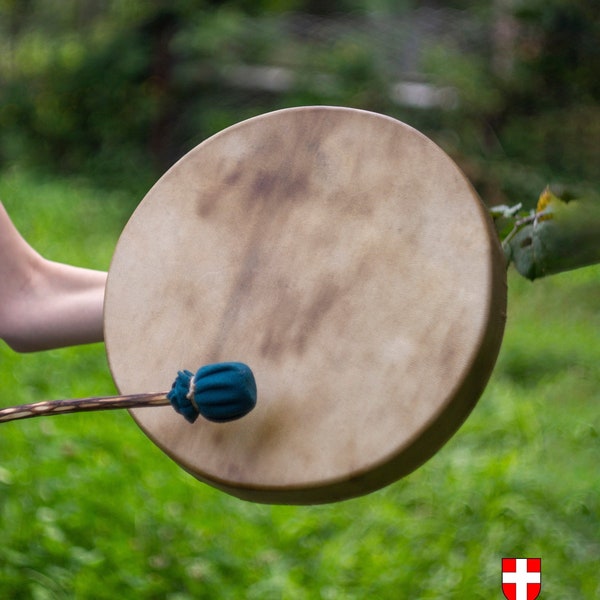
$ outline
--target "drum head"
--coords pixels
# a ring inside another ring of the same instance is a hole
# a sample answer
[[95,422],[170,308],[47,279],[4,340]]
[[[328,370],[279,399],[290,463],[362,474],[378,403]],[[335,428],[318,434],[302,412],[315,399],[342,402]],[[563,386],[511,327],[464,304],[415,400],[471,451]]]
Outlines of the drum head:
[[134,409],[133,417],[150,438],[172,458],[198,479],[239,497],[259,502],[305,504],[335,501],[370,492],[404,476],[433,455],[460,426],[480,396],[498,355],[505,320],[506,292],[504,259],[486,210],[460,170],[440,148],[413,128],[391,118],[360,110],[329,107],[304,107],[273,112],[239,123],[206,140],[175,164],[152,188],[136,210],[120,237],[109,274],[105,306],[105,336],[110,368],[121,394],[168,390],[178,370],[223,361],[244,361],[255,373],[259,400],[252,414],[224,425],[199,418],[192,426],[169,407]]

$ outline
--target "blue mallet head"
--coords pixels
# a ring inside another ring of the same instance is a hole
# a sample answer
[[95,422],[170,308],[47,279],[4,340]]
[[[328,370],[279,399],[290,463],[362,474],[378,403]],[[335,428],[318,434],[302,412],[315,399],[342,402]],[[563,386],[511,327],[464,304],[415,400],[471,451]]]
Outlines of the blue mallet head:
[[202,366],[195,374],[187,370],[179,371],[170,391],[167,395],[174,409],[192,423],[201,415],[208,420],[216,422],[225,422],[237,419],[245,415],[255,407],[256,403],[257,390],[254,376],[251,370],[247,365],[237,362],[228,362]]

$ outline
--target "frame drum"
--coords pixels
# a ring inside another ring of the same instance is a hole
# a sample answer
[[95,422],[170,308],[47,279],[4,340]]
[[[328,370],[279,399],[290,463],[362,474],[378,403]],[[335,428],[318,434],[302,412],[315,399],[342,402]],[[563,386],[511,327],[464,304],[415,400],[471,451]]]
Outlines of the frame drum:
[[278,504],[308,504],[336,501],[371,492],[409,473],[433,455],[460,426],[478,400],[495,364],[503,333],[506,304],[506,273],[503,255],[487,211],[461,171],[441,149],[418,131],[392,118],[360,110],[332,107],[302,107],[273,112],[239,123],[206,140],[177,162],[152,188],[131,217],[120,238],[109,273],[105,305],[105,336],[110,370],[122,394],[165,390],[179,368],[194,370],[207,363],[239,361],[250,365],[257,380],[258,400],[255,410],[240,420],[221,424],[200,419],[191,425],[169,407],[132,409],[133,416],[145,433],[177,463],[200,480],[243,499]]

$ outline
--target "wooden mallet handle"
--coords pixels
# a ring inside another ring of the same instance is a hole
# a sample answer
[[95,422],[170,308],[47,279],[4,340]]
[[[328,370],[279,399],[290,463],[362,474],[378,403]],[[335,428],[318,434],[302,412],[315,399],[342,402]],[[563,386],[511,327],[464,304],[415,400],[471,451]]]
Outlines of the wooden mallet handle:
[[9,407],[0,410],[0,423],[14,420],[68,413],[100,411],[127,408],[170,405],[170,401],[167,397],[167,392],[151,393],[102,397],[91,397],[79,399],[72,399],[38,402]]

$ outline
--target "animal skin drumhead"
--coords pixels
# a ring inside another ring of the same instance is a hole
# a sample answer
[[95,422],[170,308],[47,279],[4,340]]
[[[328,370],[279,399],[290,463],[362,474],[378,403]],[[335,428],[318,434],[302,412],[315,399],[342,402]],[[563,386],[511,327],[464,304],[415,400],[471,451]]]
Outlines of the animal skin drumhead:
[[404,123],[372,112],[336,107],[302,107],[273,112],[241,122],[209,138],[184,156],[155,184],[136,209],[120,237],[109,272],[105,304],[105,335],[109,364],[117,387],[124,394],[168,390],[178,370],[227,361],[245,362],[254,371],[258,392],[257,408],[236,422],[214,423],[201,418],[191,425],[169,407],[132,409],[136,422],[161,449],[198,479],[241,498],[260,502],[306,504],[336,501],[367,493],[405,476],[437,452],[463,422],[479,398],[492,371],[502,339],[506,304],[505,266],[500,246],[484,205],[454,162],[434,142]]

